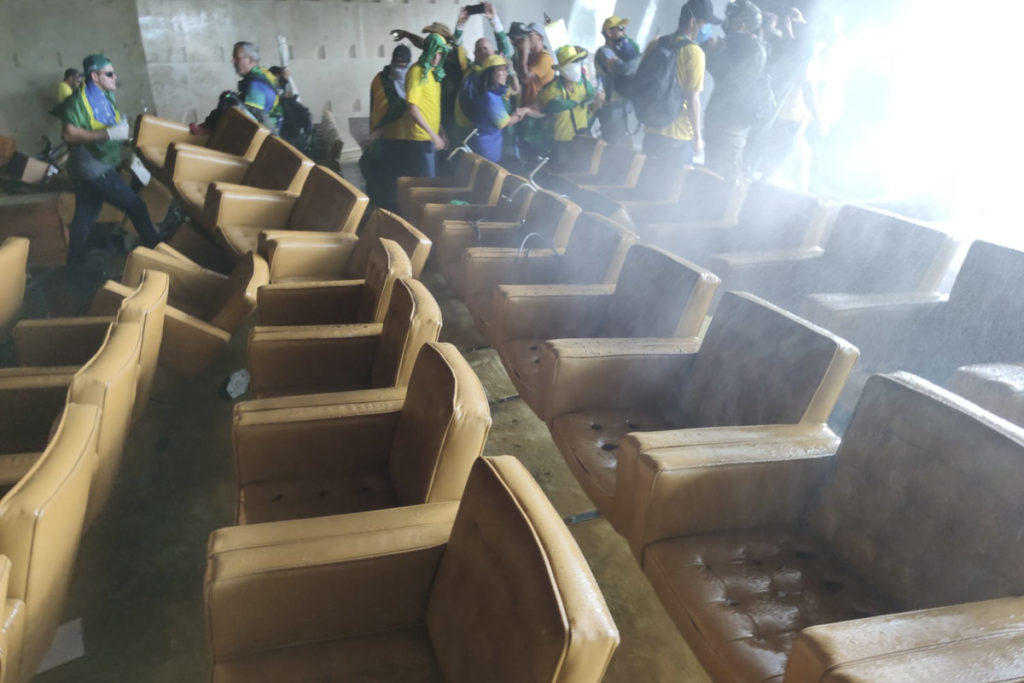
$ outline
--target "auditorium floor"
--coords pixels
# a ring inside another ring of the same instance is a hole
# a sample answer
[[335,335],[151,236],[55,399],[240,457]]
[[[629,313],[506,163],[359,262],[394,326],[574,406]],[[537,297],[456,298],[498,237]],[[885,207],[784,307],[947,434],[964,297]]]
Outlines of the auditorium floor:
[[[209,659],[202,590],[206,542],[210,531],[232,523],[235,493],[231,454],[230,420],[233,401],[221,390],[231,372],[245,365],[246,330],[236,335],[230,346],[202,376],[190,382],[160,370],[151,405],[129,438],[120,482],[107,509],[83,541],[65,617],[65,631],[51,654],[61,663],[33,679],[41,683],[85,683],[117,681],[172,683],[208,680]],[[571,530],[595,573],[621,634],[622,640],[604,680],[617,683],[709,680],[656,598],[625,543],[602,518],[571,525]],[[486,454],[512,453],[523,461],[562,515],[580,513],[593,508],[561,458],[545,427],[520,399],[502,400],[515,393],[494,351],[483,346],[464,306],[451,295],[442,278],[428,268],[423,278],[441,304],[445,321],[441,337],[462,349],[481,378],[492,402],[493,423]],[[59,281],[49,287],[51,298],[60,287]]]

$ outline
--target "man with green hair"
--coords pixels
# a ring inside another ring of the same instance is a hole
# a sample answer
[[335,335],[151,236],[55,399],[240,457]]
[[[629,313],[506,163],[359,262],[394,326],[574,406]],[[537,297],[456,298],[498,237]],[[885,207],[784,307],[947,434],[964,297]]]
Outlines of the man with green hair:
[[162,240],[154,226],[144,202],[121,179],[116,170],[121,161],[121,144],[131,136],[125,116],[118,109],[114,92],[119,85],[112,62],[102,54],[92,54],[83,59],[84,84],[63,102],[56,112],[64,123],[62,132],[71,149],[68,164],[69,174],[74,185],[76,201],[74,216],[69,227],[68,265],[79,270],[85,266],[85,254],[89,233],[105,202],[125,211],[146,246],[154,246]]

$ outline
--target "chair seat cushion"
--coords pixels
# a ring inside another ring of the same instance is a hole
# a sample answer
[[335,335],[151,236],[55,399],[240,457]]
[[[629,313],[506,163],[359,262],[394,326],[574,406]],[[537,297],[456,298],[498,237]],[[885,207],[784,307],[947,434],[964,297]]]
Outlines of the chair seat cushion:
[[288,681],[292,683],[319,683],[323,681],[346,681],[420,683],[440,683],[443,679],[432,650],[426,627],[300,645],[254,654],[248,654],[236,661],[225,662],[215,667],[213,678],[217,683],[248,683]]
[[624,436],[633,431],[657,431],[684,426],[668,418],[639,409],[627,411],[599,411],[567,414],[556,417],[551,426],[551,433],[562,455],[587,493],[599,508],[610,500],[614,492],[617,461],[617,451]]
[[165,168],[166,162],[167,150],[167,146],[150,145],[138,147],[138,149],[141,159],[146,167],[152,172],[159,171]]
[[180,181],[175,181],[174,186],[177,193],[182,202],[184,209],[189,216],[195,219],[201,217],[205,204],[205,199],[209,183],[201,181],[178,180]]
[[387,473],[358,476],[262,482],[248,485],[241,490],[239,504],[239,524],[248,524],[340,514],[393,507],[399,504]]
[[679,537],[647,546],[643,560],[644,570],[669,614],[705,663],[710,657],[732,671],[719,673],[732,680],[767,680],[782,676],[795,633],[809,626],[868,617],[899,611],[899,607],[872,590],[819,545],[784,528],[770,528]]
[[258,249],[259,236],[264,228],[257,226],[236,226],[218,227],[222,235],[227,246],[236,259],[241,257],[250,252],[256,253]]

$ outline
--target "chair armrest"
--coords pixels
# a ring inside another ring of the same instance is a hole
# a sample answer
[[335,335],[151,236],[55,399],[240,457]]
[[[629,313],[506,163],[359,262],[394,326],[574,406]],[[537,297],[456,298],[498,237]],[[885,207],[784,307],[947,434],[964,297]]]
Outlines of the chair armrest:
[[276,191],[221,182],[214,182],[207,191],[204,210],[210,225],[219,227],[238,226],[257,226],[269,229],[280,229],[286,226],[298,198],[298,194],[282,190]]
[[122,277],[122,283],[130,287],[137,287],[145,270],[154,270],[166,273],[169,277],[168,303],[172,306],[183,308],[190,311],[208,311],[211,301],[217,297],[228,279],[225,275],[206,269],[191,261],[184,261],[179,258],[142,247],[137,247],[129,255],[126,261]]
[[806,432],[787,430],[759,441],[770,428],[762,427],[750,433],[751,441],[745,441],[742,434],[735,440],[728,440],[736,431],[729,427],[723,443],[709,438],[710,443],[646,449],[643,437],[648,435],[632,434],[622,441],[637,455],[631,462],[634,470],[615,492],[616,505],[623,506],[616,513],[635,556],[642,562],[645,547],[658,541],[679,536],[794,522],[827,471],[839,442],[832,432],[822,425],[809,425]]
[[82,365],[88,361],[102,345],[110,324],[115,321],[110,317],[80,317],[76,318],[61,318],[22,320],[15,326],[13,334],[16,352],[21,366],[61,366]]
[[614,285],[503,285],[494,289],[492,309],[495,323],[493,341],[499,346],[507,341],[519,339],[547,339],[581,337],[594,337],[603,320],[614,291]]
[[356,235],[302,231],[274,231],[261,232],[259,252],[266,257],[270,267],[270,279],[271,283],[289,280],[338,280],[343,278],[346,265],[358,241]]
[[690,365],[701,343],[698,337],[681,338],[618,338],[548,339],[541,350],[540,376],[543,382],[543,402],[538,415],[549,424],[560,415],[599,409],[613,409],[650,404],[652,396],[671,395],[674,385]]
[[1007,681],[1024,679],[1024,596],[996,599],[846,621],[810,627],[797,633],[788,660],[784,681],[838,680],[943,681],[963,680],[982,681]]
[[231,658],[284,647],[402,629],[425,624],[426,609],[437,570],[451,531],[458,504],[452,502],[427,504],[326,517],[218,529],[210,536],[205,582],[205,600],[215,667]]
[[560,256],[550,249],[529,249],[520,254],[520,250],[500,247],[470,247],[462,252],[461,261],[462,276],[461,287],[461,297],[464,301],[479,294],[489,292],[499,284],[535,284],[539,285],[551,283],[556,278],[560,264]]
[[176,308],[169,306],[166,309],[159,359],[160,363],[166,367],[189,376],[195,376],[205,368],[227,345],[232,335],[228,332]]
[[364,284],[364,280],[339,280],[302,283],[286,283],[267,285],[260,288],[257,295],[261,324],[266,326],[275,325],[301,325],[342,324],[354,322]]
[[172,182],[191,181],[208,183],[218,181],[237,183],[241,180],[251,163],[243,158],[203,148],[181,145],[176,143],[169,148],[167,159],[167,168],[171,173]]
[[442,203],[431,203],[420,206],[420,223],[418,227],[433,240],[440,232],[444,223],[449,220],[456,221],[466,221],[485,220],[491,217],[495,210],[495,206],[475,204],[457,205]]
[[334,326],[255,327],[250,331],[248,345],[248,368],[252,378],[251,385],[253,392],[259,397],[290,394],[303,394],[363,388],[369,388],[374,359],[380,342],[382,323]]
[[233,436],[238,485],[244,487],[251,483],[268,480],[285,480],[386,471],[391,443],[404,401],[387,390],[370,389],[336,394],[337,403],[315,407],[264,409],[260,406],[236,405],[233,422]]
[[189,125],[151,115],[142,115],[139,120],[136,130],[135,146],[139,148],[144,147],[154,147],[165,148],[172,143],[190,143],[196,146],[205,146],[209,139],[209,135],[192,135]]

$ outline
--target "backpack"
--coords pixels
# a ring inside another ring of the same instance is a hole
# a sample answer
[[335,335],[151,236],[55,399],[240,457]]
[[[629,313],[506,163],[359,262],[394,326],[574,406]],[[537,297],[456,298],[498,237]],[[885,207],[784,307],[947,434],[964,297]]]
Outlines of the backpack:
[[633,76],[625,85],[624,95],[632,101],[636,116],[643,124],[653,127],[663,127],[671,123],[681,112],[686,97],[678,81],[676,67],[678,51],[688,45],[694,44],[692,40],[671,35],[659,39],[643,57]]
[[282,113],[282,118],[280,128],[280,137],[304,153],[309,154],[312,149],[313,127],[313,118],[310,110],[295,97],[290,97],[282,95],[279,99]]

